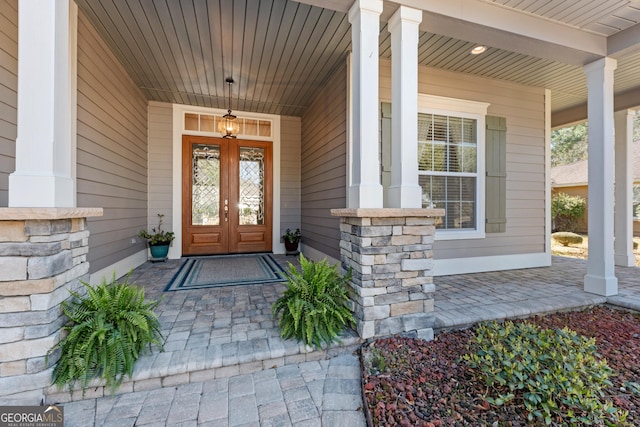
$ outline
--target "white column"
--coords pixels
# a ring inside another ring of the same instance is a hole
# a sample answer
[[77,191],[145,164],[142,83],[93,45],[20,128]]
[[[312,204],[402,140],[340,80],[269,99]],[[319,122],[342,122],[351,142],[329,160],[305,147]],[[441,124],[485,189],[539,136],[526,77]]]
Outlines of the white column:
[[613,90],[614,71],[618,62],[610,58],[603,58],[585,66],[584,70],[587,78],[588,96],[588,207],[589,253],[587,265],[587,274],[584,279],[584,291],[606,296],[616,295],[618,291],[614,265],[614,127]]
[[615,265],[630,267],[635,266],[635,257],[633,251],[633,147],[633,124],[634,114],[633,110],[623,110],[615,113],[615,221],[614,225],[615,235],[614,247],[615,251]]
[[18,62],[18,114],[16,150],[16,171],[9,176],[9,207],[76,207],[75,189],[76,91],[76,52],[77,6],[73,0],[20,0],[19,5],[18,35],[19,39]]
[[421,198],[422,190],[418,183],[417,136],[418,51],[419,25],[422,20],[422,11],[401,6],[388,21],[388,29],[391,34],[392,64],[392,97],[391,182],[389,189],[389,201],[390,207],[399,208],[422,208]]
[[378,46],[379,32],[379,18],[383,8],[383,0],[356,0],[349,12],[349,21],[352,26],[352,94],[353,104],[351,114],[352,132],[352,177],[349,192],[349,208],[383,208],[383,190],[380,179],[379,136],[379,51]]

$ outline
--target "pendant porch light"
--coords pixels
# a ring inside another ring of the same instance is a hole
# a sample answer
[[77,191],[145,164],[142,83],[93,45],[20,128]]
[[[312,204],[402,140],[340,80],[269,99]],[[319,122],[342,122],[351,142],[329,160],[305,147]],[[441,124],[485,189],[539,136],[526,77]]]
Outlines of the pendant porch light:
[[223,138],[236,138],[236,136],[239,132],[239,123],[236,116],[232,114],[231,105],[231,86],[234,82],[233,78],[230,77],[225,80],[228,85],[229,91],[229,96],[228,111],[218,122],[218,130],[222,135]]

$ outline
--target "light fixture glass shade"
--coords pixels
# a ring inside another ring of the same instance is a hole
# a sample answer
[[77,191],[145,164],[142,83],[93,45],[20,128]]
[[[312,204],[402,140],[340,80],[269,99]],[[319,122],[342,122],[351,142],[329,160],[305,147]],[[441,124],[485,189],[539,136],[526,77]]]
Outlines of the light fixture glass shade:
[[239,122],[236,116],[231,114],[230,109],[229,112],[221,118],[218,122],[218,130],[224,138],[235,138],[238,133],[240,129]]
[[224,80],[228,84],[229,94],[229,99],[228,110],[227,114],[220,119],[218,123],[218,130],[222,135],[223,138],[236,138],[236,136],[240,130],[240,125],[238,120],[236,116],[232,114],[231,105],[231,86],[234,82],[233,78],[229,77]]

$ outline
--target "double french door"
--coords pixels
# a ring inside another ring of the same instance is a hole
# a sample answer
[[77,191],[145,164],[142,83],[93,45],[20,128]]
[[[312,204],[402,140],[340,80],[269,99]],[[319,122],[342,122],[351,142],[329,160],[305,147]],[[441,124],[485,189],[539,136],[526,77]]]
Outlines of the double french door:
[[183,196],[183,238],[182,251],[184,255],[197,255],[271,251],[272,246],[272,154],[270,142],[192,136],[184,135],[183,140],[182,190]]

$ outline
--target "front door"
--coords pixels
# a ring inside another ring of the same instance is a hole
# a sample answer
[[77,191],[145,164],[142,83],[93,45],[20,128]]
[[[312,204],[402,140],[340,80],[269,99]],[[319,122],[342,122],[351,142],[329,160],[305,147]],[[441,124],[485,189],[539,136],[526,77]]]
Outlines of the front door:
[[271,143],[267,142],[194,136],[184,135],[183,140],[183,210],[183,238],[182,251],[184,255],[195,255],[258,252],[270,251],[272,247],[272,200],[272,162]]

